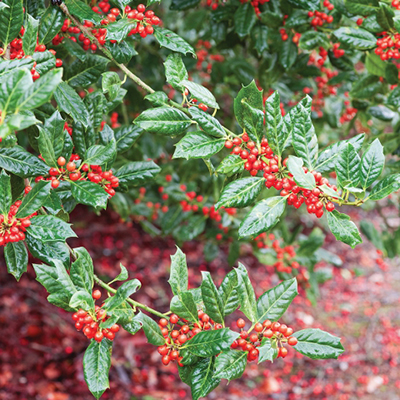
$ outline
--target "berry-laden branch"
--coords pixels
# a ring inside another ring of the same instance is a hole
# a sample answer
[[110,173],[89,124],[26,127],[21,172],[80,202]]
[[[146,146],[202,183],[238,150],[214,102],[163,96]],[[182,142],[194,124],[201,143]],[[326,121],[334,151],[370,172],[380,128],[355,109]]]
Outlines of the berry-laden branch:
[[[130,79],[140,87],[150,94],[154,93],[156,91],[148,85],[143,81],[123,64],[117,62],[114,58],[109,50],[99,42],[98,38],[93,35],[89,28],[84,25],[72,15],[69,11],[67,6],[63,2],[60,6],[61,10],[66,14],[68,18],[72,20],[77,27],[82,31],[85,36],[91,40],[96,43],[97,47],[127,75]],[[170,99],[168,101],[170,105],[188,114],[187,109],[186,109],[179,104],[174,101]]]

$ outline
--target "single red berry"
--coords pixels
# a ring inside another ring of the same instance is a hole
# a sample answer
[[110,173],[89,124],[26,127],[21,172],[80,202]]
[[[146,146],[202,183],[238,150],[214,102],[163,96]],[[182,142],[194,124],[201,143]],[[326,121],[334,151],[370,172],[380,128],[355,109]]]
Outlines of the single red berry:
[[293,337],[289,337],[288,342],[289,345],[294,346],[298,343],[298,342],[297,338]]
[[59,157],[57,161],[58,165],[60,166],[64,166],[66,163],[66,159],[63,157]]
[[244,328],[245,326],[245,321],[241,318],[239,319],[238,319],[236,323],[238,328]]
[[76,167],[75,163],[73,162],[68,162],[66,166],[66,169],[70,172],[75,171]]
[[100,331],[99,331],[95,333],[94,338],[97,342],[101,342],[104,336],[102,332]]
[[52,179],[51,185],[53,189],[58,188],[59,184],[60,186],[60,181],[56,179],[54,179],[53,181]]
[[101,292],[100,290],[97,290],[93,291],[92,295],[93,299],[97,300],[101,298]]
[[162,357],[162,363],[167,366],[169,364],[171,360],[169,355],[166,355]]
[[174,324],[178,323],[179,319],[179,318],[176,314],[172,314],[170,317],[170,321],[173,325]]

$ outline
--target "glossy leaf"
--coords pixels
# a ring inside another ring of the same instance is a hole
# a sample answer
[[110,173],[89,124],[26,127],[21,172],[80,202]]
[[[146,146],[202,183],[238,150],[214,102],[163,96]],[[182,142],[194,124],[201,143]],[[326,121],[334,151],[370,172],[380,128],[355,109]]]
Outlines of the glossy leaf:
[[26,14],[25,26],[25,30],[23,38],[23,50],[25,55],[33,55],[37,44],[39,21],[28,14]]
[[17,211],[16,218],[24,218],[32,214],[37,211],[41,207],[42,207],[48,197],[50,193],[51,187],[51,182],[47,181],[39,181],[33,188],[23,199],[21,204]]
[[0,86],[1,90],[0,95],[0,105],[3,112],[11,112],[16,110],[19,106],[21,99],[24,95],[26,91],[27,87],[32,86],[32,78],[30,73],[27,69],[23,68],[24,69],[16,69],[12,71],[7,75],[0,81]]
[[128,126],[122,126],[114,130],[114,136],[115,136],[117,152],[121,153],[130,149],[136,142],[139,138],[143,132],[142,129],[134,125],[130,125]]
[[158,108],[145,110],[134,120],[135,124],[146,131],[166,135],[176,135],[186,130],[191,124],[190,119],[180,110],[168,107],[160,107]]
[[95,306],[93,297],[92,297],[91,293],[87,293],[89,292],[82,290],[78,290],[80,291],[75,292],[70,299],[69,304],[71,308],[76,309],[82,309],[87,311],[92,310],[93,310]]
[[139,312],[135,317],[135,321],[139,321],[142,325],[143,330],[149,343],[157,346],[161,346],[166,342],[157,323],[151,318],[141,312]]
[[167,48],[170,50],[184,54],[191,53],[196,58],[196,53],[192,46],[185,41],[185,40],[175,33],[165,28],[155,27],[154,34],[155,39],[159,42],[160,46]]
[[379,181],[372,189],[369,195],[369,199],[376,201],[384,198],[388,196],[395,191],[400,190],[400,174],[395,174],[386,177]]
[[94,283],[94,279],[93,277],[94,271],[92,258],[86,249],[82,247],[74,248],[73,252],[76,258],[74,262],[71,264],[70,275],[72,281],[75,286],[78,290],[84,290],[91,295]]
[[240,311],[244,313],[247,318],[253,323],[257,320],[257,306],[255,293],[247,272],[246,268],[239,262],[239,266],[235,269],[237,276],[238,281],[236,290],[238,295],[240,307]]
[[2,8],[0,14],[0,41],[5,47],[14,39],[19,35],[20,29],[23,24],[24,16],[23,8],[23,4],[22,0],[4,0],[3,4],[7,6]]
[[[74,88],[81,87],[85,88],[95,83],[99,79],[101,75],[105,70],[109,60],[104,57],[97,55],[88,55],[84,61],[77,60],[73,62],[70,66],[67,71],[66,77],[66,81],[70,86]],[[119,88],[115,92],[114,98],[115,98]]]
[[179,317],[191,322],[198,322],[198,313],[196,304],[194,300],[193,294],[189,291],[181,291],[178,295],[173,297],[170,304],[170,311],[176,314],[180,316]]
[[224,312],[225,316],[230,314],[236,310],[239,306],[239,299],[237,289],[238,280],[237,275],[235,270],[231,270],[224,278],[218,291],[224,308]]
[[344,349],[339,338],[319,329],[306,329],[296,332],[292,335],[298,339],[298,343],[294,347],[295,350],[308,357],[314,359],[328,359],[333,358],[337,359],[344,351]]
[[264,361],[268,361],[272,362],[277,358],[278,354],[278,350],[276,344],[272,343],[271,339],[264,337],[263,338],[261,342],[261,344],[258,348],[259,352],[258,364]]
[[192,81],[187,80],[183,80],[181,83],[184,87],[188,89],[192,98],[196,99],[200,102],[212,108],[220,109],[213,94],[205,87],[199,84]]
[[54,96],[60,110],[71,116],[74,120],[79,122],[86,127],[88,127],[90,119],[90,116],[84,103],[77,93],[66,82],[62,82],[58,87],[54,94]]
[[181,349],[187,349],[191,353],[200,357],[211,357],[218,354],[223,351],[229,350],[232,343],[238,338],[240,334],[231,330],[227,328],[217,330],[201,331],[190,340],[183,345]]
[[33,176],[46,175],[49,169],[42,161],[33,155],[29,153],[23,148],[19,146],[15,146],[13,147],[0,149],[0,167],[22,178],[25,178]]
[[125,282],[118,288],[116,293],[111,297],[106,300],[103,308],[108,311],[112,311],[114,309],[118,307],[133,294],[139,290],[141,286],[141,282],[137,279],[133,279]]
[[114,175],[119,178],[119,183],[121,188],[126,189],[133,186],[139,186],[152,179],[160,172],[161,168],[152,161],[144,161],[142,162],[131,162],[127,163],[117,171]]
[[87,205],[92,206],[96,208],[99,207],[104,209],[107,207],[107,203],[109,196],[105,191],[100,185],[93,182],[87,181],[70,181],[71,189],[71,193],[74,198],[78,203]]
[[9,211],[12,204],[11,178],[10,177],[3,169],[0,173],[0,199],[3,199],[0,203],[0,214],[5,215],[7,215]]
[[215,361],[213,357],[200,360],[193,368],[190,375],[191,379],[190,383],[192,398],[193,400],[197,400],[205,396],[219,385],[220,379],[213,377],[214,373],[214,367]]
[[280,107],[280,98],[279,94],[276,90],[267,100],[265,104],[266,135],[268,140],[269,145],[276,155],[282,156],[281,155],[284,149],[284,145],[287,139],[288,132],[283,121],[282,115]]
[[181,82],[188,79],[188,74],[185,66],[180,55],[176,53],[173,53],[169,55],[164,63],[166,79],[169,84],[175,89],[183,93],[184,91],[184,87]]
[[234,17],[234,21],[235,31],[242,40],[245,37],[250,34],[251,30],[254,25],[256,21],[256,15],[253,8],[250,3],[245,3],[240,5],[235,13]]
[[172,158],[184,158],[188,159],[197,158],[208,158],[222,150],[224,146],[225,142],[225,138],[216,138],[210,137],[200,131],[196,131],[187,133],[181,141],[176,144],[176,148]]
[[84,23],[85,20],[92,22],[95,24],[99,24],[102,20],[102,16],[96,13],[84,2],[80,0],[64,0],[67,7],[70,13],[74,16],[78,18],[80,22]]
[[59,242],[43,242],[27,233],[26,236],[26,242],[28,249],[32,256],[48,264],[53,265],[53,260],[56,259],[61,261],[65,265],[69,266],[70,262],[70,256],[69,251],[65,243]]
[[242,376],[247,365],[247,357],[248,353],[244,351],[238,351],[230,350],[219,355],[216,359],[215,366],[215,370],[214,377],[217,378],[231,380],[240,378]]
[[84,377],[90,391],[96,399],[99,399],[105,391],[105,390],[109,388],[109,382],[108,375],[111,363],[112,342],[107,339],[104,339],[100,342],[92,340],[89,346],[86,350],[83,359],[83,367]]
[[5,262],[6,262],[8,272],[14,276],[18,282],[22,275],[22,274],[27,271],[28,257],[28,253],[26,249],[25,245],[23,241],[17,242],[10,242],[5,246],[4,251]]
[[240,238],[250,236],[255,237],[261,233],[266,232],[273,228],[280,220],[281,217],[285,210],[287,199],[286,197],[276,196],[261,200],[255,205],[241,222],[238,233]]
[[77,237],[70,227],[70,225],[60,219],[53,216],[36,216],[31,219],[31,225],[27,228],[27,232],[32,236],[44,242],[64,241],[70,237]]
[[380,142],[379,139],[375,139],[363,155],[361,161],[359,173],[360,177],[360,182],[361,186],[365,189],[369,187],[380,175],[383,169],[385,161],[385,157],[383,151],[383,147]]
[[211,319],[218,323],[224,323],[225,312],[224,309],[224,304],[220,295],[215,285],[209,272],[206,271],[202,271],[202,276],[201,291],[204,304],[205,308],[205,313],[210,316]]
[[356,187],[360,181],[359,172],[360,164],[361,160],[351,143],[348,143],[346,147],[345,147],[340,151],[336,160],[336,164],[335,169],[338,181],[342,187],[348,186],[347,185]]
[[225,131],[222,126],[216,118],[212,116],[208,113],[203,111],[196,107],[191,107],[190,112],[193,120],[209,135],[222,138],[226,137]]
[[222,206],[227,207],[244,207],[249,205],[254,202],[261,191],[265,180],[264,178],[254,177],[247,177],[232,182],[226,186],[223,190],[219,200],[216,206],[217,209]]
[[179,295],[179,293],[184,292],[188,290],[188,271],[185,254],[181,251],[178,246],[175,254],[171,256],[170,278],[169,278],[168,282],[174,295]]
[[339,213],[336,209],[331,212],[327,212],[328,223],[331,231],[337,239],[349,245],[353,248],[358,244],[362,242],[360,235],[356,226],[350,219],[349,215]]
[[259,322],[263,322],[268,319],[272,321],[276,321],[280,319],[298,293],[297,286],[297,282],[296,278],[284,281],[278,285],[264,293],[257,301],[257,314]]
[[290,172],[293,176],[294,180],[299,187],[311,190],[315,188],[316,184],[314,176],[309,172],[304,172],[303,167],[303,159],[290,155],[288,159],[287,166]]
[[231,154],[224,158],[220,164],[217,169],[217,172],[224,174],[225,174],[230,177],[231,176],[242,171],[244,168],[245,159],[244,161],[240,156]]
[[40,20],[39,33],[38,32],[39,40],[39,44],[46,44],[52,41],[52,40],[59,32],[63,25],[65,18],[64,14],[59,7],[48,7],[45,11]]
[[373,34],[361,28],[356,29],[348,27],[341,27],[333,32],[334,36],[338,39],[338,41],[349,46],[354,49],[361,50],[367,50],[376,47],[376,39]]
[[86,152],[84,161],[89,165],[103,165],[105,164],[114,158],[116,151],[116,140],[111,140],[106,146],[100,145],[95,145],[88,148]]

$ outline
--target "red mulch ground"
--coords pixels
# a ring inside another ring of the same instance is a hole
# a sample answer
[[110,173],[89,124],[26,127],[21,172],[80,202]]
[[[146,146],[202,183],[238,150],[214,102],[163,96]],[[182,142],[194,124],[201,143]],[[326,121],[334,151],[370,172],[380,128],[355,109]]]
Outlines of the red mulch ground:
[[[313,308],[303,296],[297,296],[283,321],[297,330],[309,327],[321,327],[342,338],[346,351],[338,360],[310,361],[290,350],[287,359],[259,365],[250,364],[241,380],[232,382],[226,387],[225,382],[207,398],[222,400],[240,399],[291,400],[322,399],[337,400],[400,400],[400,312],[399,308],[400,274],[397,260],[387,261],[387,268],[379,267],[375,261],[376,251],[368,242],[352,250],[328,237],[324,247],[340,255],[344,262],[343,268],[334,270],[334,279],[323,285],[318,306]],[[76,331],[70,314],[47,303],[45,290],[35,281],[32,266],[18,284],[8,273],[1,257],[0,274],[0,400],[80,400],[92,398],[85,385],[81,366],[83,354],[88,342],[81,332]],[[85,245],[94,258],[96,271],[103,277],[114,276],[119,272],[119,262],[127,266],[131,278],[135,277],[142,281],[142,288],[134,298],[162,311],[167,311],[170,295],[167,279],[170,255],[176,251],[172,240],[153,238],[137,227],[120,224],[110,213],[100,218],[78,210],[73,219],[79,221],[85,214],[85,222],[74,226],[80,238],[69,242],[73,246]],[[155,347],[147,344],[142,332],[132,336],[125,332],[119,332],[115,341],[110,376],[111,388],[102,398],[115,400],[152,399],[174,400],[190,398],[187,387],[178,381],[176,366],[163,367]],[[204,261],[202,244],[191,242],[183,246],[191,272],[190,281],[193,288],[200,283],[200,270],[210,270],[218,283],[229,268],[226,261],[226,248],[222,247],[217,259],[208,264]],[[250,271],[253,282],[257,282],[258,295],[278,282],[271,268],[261,265],[244,246],[240,259]],[[363,276],[356,276],[355,270],[362,270]]]

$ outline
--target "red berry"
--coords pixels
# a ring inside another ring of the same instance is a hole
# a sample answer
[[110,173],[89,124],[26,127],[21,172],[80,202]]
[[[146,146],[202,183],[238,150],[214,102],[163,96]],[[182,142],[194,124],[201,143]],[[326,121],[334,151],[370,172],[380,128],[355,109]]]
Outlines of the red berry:
[[66,161],[64,157],[59,157],[57,161],[58,165],[60,166],[64,166],[66,163]]
[[101,342],[104,336],[102,332],[100,331],[99,331],[95,333],[94,338],[97,342]]
[[66,169],[70,172],[75,171],[76,167],[75,163],[73,162],[68,162],[66,166]]
[[298,343],[298,342],[297,338],[293,337],[289,337],[288,342],[289,345],[294,346]]
[[179,318],[176,314],[172,314],[170,317],[170,321],[173,325],[174,324],[178,323],[179,319]]
[[100,290],[97,290],[93,291],[92,295],[93,299],[97,300],[101,298],[101,292]]
[[244,328],[245,326],[245,321],[241,318],[239,319],[238,319],[236,323],[238,328]]

